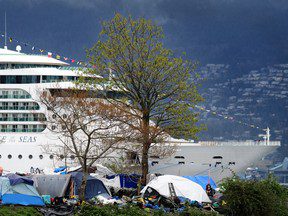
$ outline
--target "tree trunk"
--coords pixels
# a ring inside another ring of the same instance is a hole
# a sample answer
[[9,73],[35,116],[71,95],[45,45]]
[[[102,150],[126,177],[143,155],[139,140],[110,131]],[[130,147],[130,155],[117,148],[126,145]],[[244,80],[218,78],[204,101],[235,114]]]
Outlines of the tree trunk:
[[87,178],[89,174],[88,171],[86,164],[85,162],[85,169],[83,166],[83,175],[81,185],[79,189],[79,193],[78,191],[80,201],[84,201],[85,199],[85,193],[87,182]]
[[148,153],[150,145],[150,143],[145,143],[143,144],[142,157],[142,164],[141,162],[142,170],[142,184],[146,185],[147,181],[148,169],[149,168],[148,163]]
[[143,116],[143,136],[144,139],[143,140],[142,158],[142,163],[141,161],[142,169],[142,182],[145,186],[147,182],[148,168],[149,170],[148,161],[148,154],[151,143],[150,140],[149,115],[145,114]]

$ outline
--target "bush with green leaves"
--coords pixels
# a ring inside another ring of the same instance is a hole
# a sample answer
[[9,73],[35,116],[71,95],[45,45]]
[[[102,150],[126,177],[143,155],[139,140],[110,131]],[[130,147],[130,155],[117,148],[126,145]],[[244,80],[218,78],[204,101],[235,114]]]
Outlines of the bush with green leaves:
[[224,207],[227,215],[236,216],[245,216],[281,216],[288,215],[288,210],[287,206],[288,198],[288,189],[278,184],[276,180],[270,175],[266,180],[258,181],[249,181],[241,180],[236,177],[225,180],[222,184],[223,189],[224,201],[226,203]]

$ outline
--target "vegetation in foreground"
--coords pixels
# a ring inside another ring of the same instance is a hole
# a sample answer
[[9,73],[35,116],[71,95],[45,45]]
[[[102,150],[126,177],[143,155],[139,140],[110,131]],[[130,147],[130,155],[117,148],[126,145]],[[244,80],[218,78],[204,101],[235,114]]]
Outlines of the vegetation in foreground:
[[213,212],[203,211],[194,207],[189,207],[184,210],[181,212],[175,212],[167,213],[162,210],[154,210],[147,208],[143,209],[138,207],[139,206],[132,205],[128,205],[121,207],[120,207],[108,205],[106,206],[83,206],[78,214],[78,216],[108,216],[112,215],[123,216],[133,215],[134,216],[160,216],[169,215],[182,216],[186,215],[197,216],[213,216],[220,215],[215,212]]
[[225,211],[225,215],[246,216],[246,215],[261,216],[288,216],[288,189],[282,186],[277,182],[273,176],[269,176],[267,179],[259,181],[245,181],[238,178],[230,178],[225,181],[221,186],[225,189],[223,192],[225,205],[224,207]]
[[12,206],[1,206],[0,209],[0,216],[42,216],[42,214],[38,212],[36,208],[32,207],[16,206],[10,205]]

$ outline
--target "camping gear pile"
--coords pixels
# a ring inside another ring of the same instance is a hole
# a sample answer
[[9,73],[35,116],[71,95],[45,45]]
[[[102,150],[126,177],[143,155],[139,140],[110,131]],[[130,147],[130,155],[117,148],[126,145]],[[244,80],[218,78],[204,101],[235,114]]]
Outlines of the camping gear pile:
[[[85,193],[85,201],[93,205],[117,204],[120,207],[127,204],[131,205],[136,205],[145,209],[160,209],[167,212],[183,211],[186,207],[191,206],[199,208],[210,209],[214,210],[217,205],[214,199],[209,198],[205,190],[206,185],[210,184],[214,191],[217,187],[214,181],[208,176],[184,176],[184,177],[169,175],[155,176],[146,186],[141,188],[140,179],[141,175],[114,174],[104,169],[102,175],[95,173],[87,176],[87,183]],[[3,205],[7,205],[11,204],[18,205],[22,205],[43,206],[40,210],[43,214],[65,215],[69,215],[75,210],[75,206],[79,206],[78,192],[82,182],[83,174],[78,169],[67,172],[67,169],[62,168],[57,170],[58,174],[44,175],[46,174],[40,174],[29,176],[22,176],[15,174],[9,174],[0,178],[0,200]],[[140,188],[142,189],[139,196]]]

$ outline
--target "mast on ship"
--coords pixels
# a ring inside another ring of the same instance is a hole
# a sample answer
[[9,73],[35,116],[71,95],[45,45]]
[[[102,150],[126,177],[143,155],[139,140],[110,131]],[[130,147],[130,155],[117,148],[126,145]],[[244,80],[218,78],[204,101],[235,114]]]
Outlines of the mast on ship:
[[267,127],[267,128],[262,130],[266,131],[266,134],[259,134],[259,137],[263,137],[264,141],[265,141],[266,145],[269,145],[270,141],[270,136],[271,136],[269,127]]

